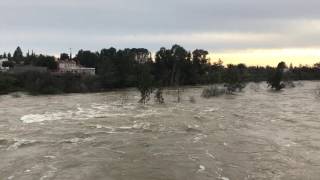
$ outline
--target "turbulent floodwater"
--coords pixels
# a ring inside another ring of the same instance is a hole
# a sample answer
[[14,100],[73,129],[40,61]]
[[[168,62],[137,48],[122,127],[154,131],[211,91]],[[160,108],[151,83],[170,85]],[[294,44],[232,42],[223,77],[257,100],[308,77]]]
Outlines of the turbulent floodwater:
[[[90,180],[212,180],[216,179],[227,180],[272,179],[310,179],[318,180],[320,176],[320,97],[318,89],[320,82],[297,82],[297,87],[277,93],[268,91],[265,84],[249,84],[242,94],[222,96],[218,98],[204,99],[200,97],[202,88],[186,88],[182,94],[183,99],[181,103],[176,103],[175,91],[165,91],[165,105],[157,105],[151,101],[148,105],[141,105],[137,103],[139,98],[138,93],[132,90],[94,94],[78,94],[35,97],[24,95],[18,98],[8,95],[0,97],[0,179],[43,180]],[[195,102],[189,100],[194,97]]]

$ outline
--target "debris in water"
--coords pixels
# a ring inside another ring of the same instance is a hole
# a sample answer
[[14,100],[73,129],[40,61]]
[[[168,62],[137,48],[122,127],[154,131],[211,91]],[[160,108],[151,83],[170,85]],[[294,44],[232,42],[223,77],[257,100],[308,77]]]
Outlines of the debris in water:
[[53,159],[57,158],[55,157],[57,156],[44,156],[44,158]]
[[192,126],[193,125],[188,125],[186,131],[189,132],[202,132],[200,131],[202,130],[196,129],[200,127],[198,125]]
[[199,170],[197,171],[198,173],[202,172],[206,170],[205,166],[201,165],[199,166]]
[[99,129],[103,128],[103,126],[98,124],[97,126],[96,124],[96,128]]
[[207,150],[206,152],[206,156],[207,155],[213,159],[215,159],[215,156],[212,154]]
[[225,177],[221,177],[221,180],[231,180],[229,178]]

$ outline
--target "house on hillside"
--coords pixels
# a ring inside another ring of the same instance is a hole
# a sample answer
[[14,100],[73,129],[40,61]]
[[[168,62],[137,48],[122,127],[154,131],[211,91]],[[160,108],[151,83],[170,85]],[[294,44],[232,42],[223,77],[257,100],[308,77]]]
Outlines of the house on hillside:
[[61,59],[58,63],[58,72],[59,74],[70,73],[74,74],[85,75],[94,76],[96,71],[95,68],[89,68],[83,67],[79,65],[74,61],[70,60],[67,60],[63,61]]

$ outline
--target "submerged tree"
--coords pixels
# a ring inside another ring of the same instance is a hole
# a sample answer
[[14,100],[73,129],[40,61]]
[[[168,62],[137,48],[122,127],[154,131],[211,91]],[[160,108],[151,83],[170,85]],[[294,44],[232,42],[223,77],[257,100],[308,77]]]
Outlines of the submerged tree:
[[139,103],[141,103],[145,104],[150,100],[150,96],[152,93],[154,89],[154,79],[151,73],[150,67],[149,64],[138,64],[137,67],[137,74],[138,72],[137,79],[137,87],[140,92],[141,100],[140,98]]
[[246,82],[246,71],[247,67],[243,64],[234,65],[230,64],[226,66],[228,67],[227,68],[225,72],[225,87],[227,88],[227,92],[230,93],[232,93],[236,91],[241,91],[246,85],[245,80]]
[[171,49],[161,48],[156,54],[154,68],[155,72],[154,73],[157,81],[163,86],[172,86],[176,87],[177,91],[177,101],[180,102],[181,98],[181,90],[180,86],[186,84],[184,83],[193,78],[192,73],[190,73],[190,70],[192,70],[191,64],[191,53],[185,50],[182,46],[178,45],[173,45]]
[[201,97],[206,98],[216,97],[226,94],[226,90],[225,89],[220,87],[216,85],[212,86],[210,86],[203,89],[201,96]]
[[155,93],[155,97],[153,98],[155,98],[155,102],[156,102],[160,104],[164,104],[164,101],[162,88],[158,88]]
[[283,82],[284,72],[287,66],[286,66],[285,62],[280,62],[277,67],[276,70],[275,74],[267,81],[268,85],[269,86],[273,89],[278,91],[284,88],[285,86]]

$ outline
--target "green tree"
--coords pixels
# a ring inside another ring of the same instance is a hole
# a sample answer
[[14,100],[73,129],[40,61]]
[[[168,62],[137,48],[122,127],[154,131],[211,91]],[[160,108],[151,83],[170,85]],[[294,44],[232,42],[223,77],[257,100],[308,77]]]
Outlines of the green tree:
[[39,56],[34,56],[31,61],[32,61],[32,65],[37,66],[46,67],[50,70],[57,70],[58,68],[58,64],[55,59],[56,58],[52,56],[48,56],[40,54]]
[[18,46],[14,52],[13,56],[13,60],[18,64],[21,64],[23,60],[23,53],[20,47]]
[[112,60],[107,57],[108,56],[103,56],[99,61],[97,68],[97,73],[99,77],[102,87],[106,89],[109,88],[116,88],[117,83],[119,80],[117,74],[117,69]]
[[75,58],[82,66],[86,67],[95,68],[97,67],[98,59],[98,53],[96,53],[89,51],[80,50],[76,56]]
[[60,56],[60,58],[58,59],[63,60],[69,60],[70,59],[69,54],[65,53],[61,53]]
[[193,77],[195,78],[195,81],[199,83],[199,82],[204,83],[202,82],[207,82],[207,77],[209,70],[210,65],[208,63],[209,60],[207,56],[208,56],[209,52],[201,49],[197,49],[192,52],[192,68],[194,71]]

